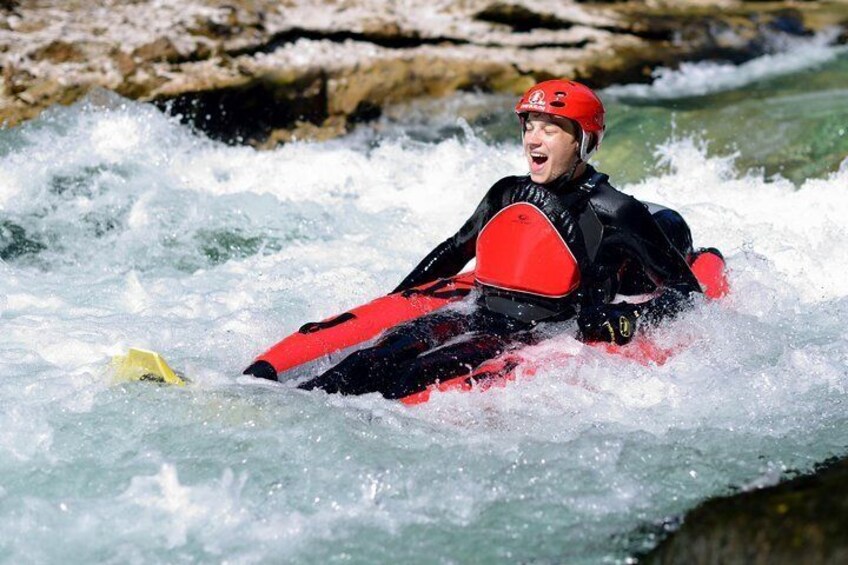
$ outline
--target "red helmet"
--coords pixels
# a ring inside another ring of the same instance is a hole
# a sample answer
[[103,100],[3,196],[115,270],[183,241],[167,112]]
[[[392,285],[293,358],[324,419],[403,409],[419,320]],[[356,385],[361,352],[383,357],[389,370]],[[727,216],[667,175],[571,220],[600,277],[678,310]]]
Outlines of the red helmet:
[[[526,91],[515,107],[515,111],[522,120],[527,113],[534,112],[550,114],[567,118],[577,123],[582,131],[580,151],[580,156],[583,161],[587,160],[599,146],[605,130],[603,104],[593,91],[584,85],[573,81],[562,79],[555,79],[539,83]],[[586,135],[590,133],[594,136]]]

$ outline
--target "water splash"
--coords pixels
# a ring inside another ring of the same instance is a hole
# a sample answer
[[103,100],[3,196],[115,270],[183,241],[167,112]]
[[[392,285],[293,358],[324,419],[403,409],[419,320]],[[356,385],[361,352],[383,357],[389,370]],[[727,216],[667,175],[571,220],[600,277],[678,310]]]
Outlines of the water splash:
[[691,63],[683,61],[677,69],[660,67],[653,71],[651,84],[634,84],[614,86],[604,90],[605,94],[617,99],[671,100],[689,97],[695,97],[736,89],[761,81],[790,74],[832,61],[848,50],[845,46],[833,46],[842,31],[837,28],[821,31],[811,38],[802,38],[776,34],[771,52],[738,65],[709,61]]
[[[667,138],[650,157],[653,173],[622,188],[640,198],[670,204],[688,217],[697,245],[717,245],[728,257],[734,294],[721,304],[702,304],[653,336],[682,350],[663,366],[648,366],[583,347],[567,333],[533,352],[542,361],[551,349],[573,355],[505,388],[481,393],[437,395],[429,404],[414,410],[374,395],[347,399],[238,377],[251,357],[303,322],[327,316],[390,290],[425,253],[463,223],[492,181],[523,170],[517,142],[491,144],[472,126],[459,136],[424,141],[392,136],[366,145],[353,138],[322,144],[298,143],[265,153],[211,143],[144,105],[117,102],[54,110],[39,121],[0,134],[0,212],[5,240],[18,247],[0,262],[1,396],[9,409],[0,418],[0,512],[8,526],[0,535],[0,548],[13,561],[59,562],[71,553],[96,562],[238,561],[421,560],[424,555],[446,560],[595,562],[620,560],[650,537],[651,527],[716,493],[774,482],[786,469],[804,469],[845,449],[848,344],[841,323],[848,313],[846,265],[847,167],[794,183],[744,166],[747,150],[722,151],[683,131]],[[159,350],[195,380],[186,390],[112,383],[106,371],[109,358],[132,344]]]

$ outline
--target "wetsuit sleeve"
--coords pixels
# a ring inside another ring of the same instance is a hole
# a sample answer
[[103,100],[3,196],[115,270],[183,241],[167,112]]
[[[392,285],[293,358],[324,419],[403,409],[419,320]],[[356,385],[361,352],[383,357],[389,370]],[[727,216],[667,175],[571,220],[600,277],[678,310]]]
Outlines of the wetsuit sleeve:
[[[604,223],[608,233],[604,244],[619,250],[640,265],[656,285],[660,294],[649,301],[637,305],[605,303],[612,297],[597,289],[584,295],[578,322],[583,338],[589,341],[599,340],[625,343],[631,339],[636,322],[652,324],[675,315],[691,303],[692,294],[701,293],[700,285],[683,257],[672,245],[644,204],[629,196],[610,191],[599,199],[598,203],[607,219]],[[628,335],[621,335],[619,330],[622,326],[628,328]],[[602,281],[604,277],[596,277],[596,283]]]
[[481,229],[501,206],[503,192],[509,183],[509,178],[497,182],[488,192],[472,215],[463,225],[455,235],[441,243],[422,260],[415,268],[391,293],[399,292],[437,279],[455,275],[476,255],[476,242]]
[[629,196],[624,196],[625,201],[616,214],[618,238],[627,250],[628,254],[640,264],[659,289],[672,289],[681,294],[701,293],[700,285],[685,260],[670,242],[644,204]]
[[637,304],[632,304],[625,302],[607,304],[582,308],[578,317],[579,338],[588,342],[604,341],[623,345],[631,341],[636,331],[637,325],[647,324],[653,325],[681,311],[691,302],[690,295],[684,295],[673,289],[666,289],[663,293],[650,301]]
[[635,246],[638,252],[646,273],[652,278],[660,291],[660,295],[640,305],[644,322],[653,323],[676,314],[686,308],[691,302],[691,296],[702,292],[700,285],[683,256],[674,247],[648,210],[646,206],[633,198],[631,203],[634,235],[639,244]]

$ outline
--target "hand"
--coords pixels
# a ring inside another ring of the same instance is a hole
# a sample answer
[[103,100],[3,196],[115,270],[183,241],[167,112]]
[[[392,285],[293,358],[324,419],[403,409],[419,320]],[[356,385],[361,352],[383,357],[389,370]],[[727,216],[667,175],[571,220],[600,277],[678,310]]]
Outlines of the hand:
[[636,329],[636,321],[641,315],[641,309],[636,305],[623,302],[614,304],[607,304],[602,306],[583,308],[578,317],[578,325],[580,329],[581,339],[588,342],[596,341],[614,343],[618,345],[624,345],[631,341]]

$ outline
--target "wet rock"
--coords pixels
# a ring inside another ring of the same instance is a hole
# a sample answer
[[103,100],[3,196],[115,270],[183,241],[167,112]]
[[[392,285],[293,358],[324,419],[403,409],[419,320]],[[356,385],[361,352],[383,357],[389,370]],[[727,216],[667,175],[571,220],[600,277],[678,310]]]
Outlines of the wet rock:
[[132,60],[137,60],[153,62],[177,62],[183,58],[181,54],[171,40],[166,37],[160,37],[153,41],[144,44],[134,49],[131,54]]
[[755,2],[736,0],[702,0],[696,3],[655,1],[529,3],[521,0],[470,0],[435,7],[425,3],[398,4],[389,0],[314,1],[232,0],[224,4],[210,0],[165,3],[148,0],[113,0],[106,8],[99,3],[41,0],[32,3],[6,2],[0,24],[0,64],[4,76],[0,93],[0,122],[12,125],[33,117],[51,104],[72,102],[99,86],[133,99],[153,102],[220,140],[268,147],[273,140],[342,134],[357,123],[378,117],[386,106],[420,97],[439,97],[462,89],[519,93],[534,82],[557,76],[575,77],[595,86],[647,80],[656,65],[675,66],[681,61],[716,57],[739,62],[767,51],[769,33],[800,34],[845,21],[846,13],[837,3]]
[[523,80],[519,72],[511,65],[471,59],[456,59],[422,54],[395,59],[383,59],[351,69],[344,69],[334,74],[328,83],[328,110],[331,115],[362,115],[363,103],[379,107],[388,104],[405,102],[420,96],[437,97],[456,91],[471,90],[482,91],[507,90],[516,92],[529,85],[530,81]]
[[476,14],[475,18],[481,21],[507,25],[517,32],[525,32],[534,29],[566,29],[574,25],[551,14],[536,12],[520,4],[511,4],[499,2],[494,2]]
[[11,12],[15,10],[20,4],[20,0],[0,0],[0,10]]
[[300,123],[322,124],[328,118],[327,107],[326,78],[320,69],[315,69],[310,72],[288,72],[283,69],[252,77],[237,78],[229,84],[220,84],[213,88],[181,93],[175,96],[166,95],[153,99],[154,103],[162,109],[179,116],[183,122],[191,124],[215,139],[231,143],[248,143],[261,146],[273,132],[294,126],[303,138],[305,131]]
[[844,535],[848,528],[848,458],[829,463],[812,474],[790,480],[772,487],[708,501],[685,516],[682,527],[640,561],[651,565],[698,564],[718,563],[729,564],[794,564],[803,563],[807,565],[848,563],[848,538]]
[[46,245],[29,235],[23,227],[9,220],[0,220],[0,259],[7,261],[16,259],[23,256],[36,254],[46,249]]
[[45,46],[38,49],[30,55],[33,59],[49,61],[53,63],[82,62],[86,59],[82,50],[73,44],[58,40],[51,42]]
[[276,129],[263,141],[255,145],[261,149],[271,149],[282,143],[286,143],[294,141],[326,141],[344,134],[348,131],[348,120],[343,117],[336,116],[328,118],[319,124],[312,123],[307,121],[297,120],[293,127]]

